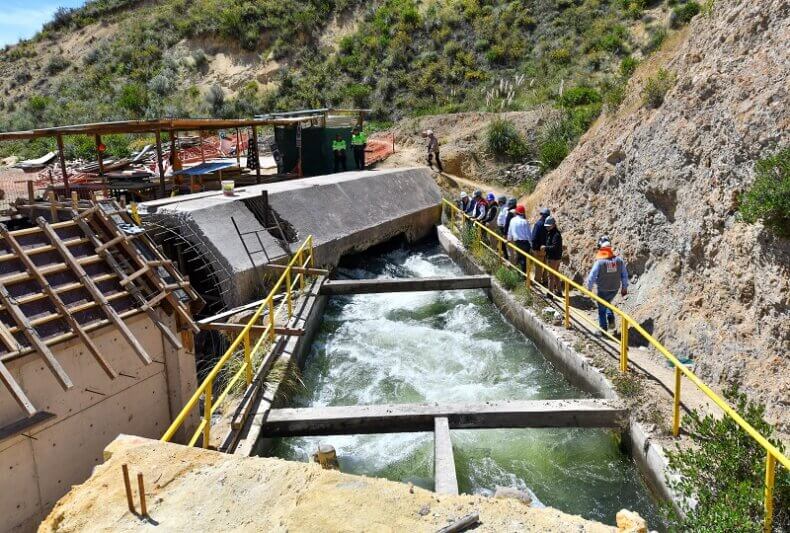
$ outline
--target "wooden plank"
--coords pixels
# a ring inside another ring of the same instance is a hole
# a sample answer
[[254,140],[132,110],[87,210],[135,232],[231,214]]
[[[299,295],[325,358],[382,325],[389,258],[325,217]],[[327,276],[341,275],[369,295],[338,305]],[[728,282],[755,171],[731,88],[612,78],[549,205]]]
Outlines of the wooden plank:
[[434,491],[438,493],[458,495],[459,491],[453,452],[451,441],[449,422],[447,417],[435,417],[434,422]]
[[[228,323],[215,322],[213,323],[199,323],[200,329],[205,330],[234,331],[242,331],[246,326],[246,324]],[[305,333],[304,329],[281,327],[275,327],[275,334],[279,335],[294,336],[303,336]],[[264,332],[268,326],[254,325],[249,330],[253,332]]]
[[7,368],[1,361],[0,364],[0,379],[8,390],[21,409],[25,411],[28,416],[32,416],[36,413],[36,409]]
[[[61,294],[83,288],[82,284],[78,282],[73,282],[55,286],[54,289],[58,294]],[[21,305],[47,298],[47,295],[40,293],[32,293],[21,297],[16,298],[18,304]],[[108,273],[95,276],[92,277],[94,283],[99,283],[119,277],[115,274]]]
[[451,429],[521,428],[592,427],[622,427],[627,423],[628,411],[619,401],[596,399],[580,399],[576,400],[541,400],[493,401],[484,403],[367,405],[363,406],[274,409],[270,412],[261,434],[271,437],[410,432],[434,431],[436,417],[446,417]]
[[[293,266],[295,267],[291,267],[291,271],[298,274],[304,274],[313,276],[317,276],[321,275],[325,276],[329,275],[329,271],[324,269],[314,268],[309,268],[299,267]],[[287,266],[272,263],[268,263],[260,266],[265,270],[270,270],[278,272],[282,272],[286,270]]]
[[329,295],[364,294],[371,293],[398,292],[429,291],[467,289],[490,288],[491,284],[490,276],[462,276],[458,277],[437,277],[402,279],[339,280],[328,280],[321,287],[320,294]]
[[72,382],[52,353],[48,347],[42,340],[27,318],[16,303],[9,293],[5,285],[0,282],[0,300],[4,305],[7,312],[12,318],[28,340],[33,348],[41,354],[46,364],[51,370],[62,387],[66,390],[73,388]]
[[99,303],[106,316],[115,324],[121,334],[130,345],[141,360],[146,365],[151,363],[151,358],[128,327],[107,300],[103,294],[93,282],[89,276],[67,248],[63,245],[58,235],[42,217],[38,217],[37,222],[43,230],[52,243],[58,250],[64,260],[71,268],[77,277],[84,285],[95,301]]
[[[9,275],[0,278],[0,283],[7,285],[31,280],[29,273],[25,272]],[[70,270],[66,264],[60,263],[38,268],[41,275],[47,275]],[[97,255],[89,255],[75,260],[81,266],[85,266],[101,262],[103,260]]]
[[[178,338],[160,318],[154,309],[147,305],[147,301],[139,287],[135,283],[126,288],[132,298],[137,302],[173,347],[180,350],[183,346]],[[82,231],[90,241],[94,247],[100,246],[101,242],[87,222],[75,211],[71,211],[75,221]],[[125,273],[118,262],[108,250],[103,255],[106,262],[120,279],[125,278]]]
[[[25,251],[28,256],[54,251],[54,247],[50,245],[44,245],[26,249]],[[88,243],[87,239],[81,238],[76,238],[74,239],[64,240],[64,244],[70,247]],[[11,260],[16,258],[16,253],[9,253],[7,254],[0,255],[0,262]],[[15,231],[10,233],[14,235]]]
[[49,298],[71,329],[75,331],[90,352],[110,379],[115,379],[118,374],[100,352],[92,340],[73,316],[72,312],[59,295],[51,286],[44,276],[40,274],[37,267],[27,255],[19,243],[10,233],[4,224],[0,224],[0,233],[10,247],[17,253],[20,260],[28,272],[37,282],[41,289]]

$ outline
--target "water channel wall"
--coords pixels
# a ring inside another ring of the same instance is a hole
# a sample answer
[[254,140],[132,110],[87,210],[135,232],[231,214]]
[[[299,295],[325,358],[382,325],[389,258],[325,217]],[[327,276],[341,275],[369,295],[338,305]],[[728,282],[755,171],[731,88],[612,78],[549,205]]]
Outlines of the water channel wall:
[[[252,251],[256,265],[272,262],[282,262],[286,256],[277,231],[265,229],[273,226],[273,217],[277,218],[293,250],[309,235],[313,235],[316,266],[335,267],[343,255],[358,252],[402,234],[409,241],[417,240],[431,233],[441,217],[441,192],[427,167],[346,172],[309,178],[238,188],[233,196],[223,196],[221,192],[202,193],[157,200],[141,204],[140,211],[143,220],[152,220],[178,234],[197,250],[199,256],[214,258],[202,276],[212,276],[220,289],[224,306],[233,307],[259,298],[259,278],[231,221],[232,216],[242,233],[252,232],[244,238],[248,248]],[[273,212],[270,217],[261,220],[266,212],[261,196],[264,191],[268,194],[268,204]]]
[[[509,322],[533,341],[546,358],[560,370],[573,385],[598,396],[611,399],[619,397],[609,379],[594,366],[589,358],[577,351],[572,344],[575,338],[572,333],[546,323],[541,317],[515,300],[512,294],[501,286],[493,277],[491,288],[487,291],[492,301]],[[668,468],[667,460],[660,446],[652,440],[640,423],[632,415],[627,432],[623,434],[624,442],[653,493],[662,499],[676,503],[678,499],[668,486],[665,479]],[[469,274],[485,274],[483,268],[477,264],[472,256],[463,246],[459,239],[445,226],[438,226],[437,231],[438,240],[445,252]]]

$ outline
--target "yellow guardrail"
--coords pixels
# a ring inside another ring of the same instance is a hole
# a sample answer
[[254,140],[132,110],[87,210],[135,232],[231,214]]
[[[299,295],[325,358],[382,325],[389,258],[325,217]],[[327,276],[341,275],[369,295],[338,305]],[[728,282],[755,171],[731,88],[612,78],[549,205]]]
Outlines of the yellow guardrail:
[[[205,378],[162,437],[162,441],[170,441],[189,415],[199,404],[199,399],[203,397],[203,412],[201,421],[188,441],[188,446],[193,446],[202,434],[202,447],[208,448],[211,440],[211,426],[212,416],[225,401],[231,391],[243,376],[248,387],[252,382],[255,370],[253,356],[262,347],[264,342],[275,342],[277,335],[275,326],[278,313],[285,307],[288,319],[292,318],[294,294],[304,291],[306,275],[304,269],[314,267],[313,236],[309,236],[294,254],[275,284],[248,322]],[[233,358],[243,342],[243,362],[214,399],[214,383],[220,373]],[[265,310],[268,310],[265,328],[253,347],[250,334],[253,327],[258,325]],[[274,298],[280,293],[281,289],[285,290],[283,300],[275,307]],[[300,267],[300,272],[293,274],[294,267]]]
[[[628,344],[629,328],[638,332],[664,357],[674,365],[673,428],[673,436],[678,437],[680,429],[681,376],[684,375],[718,406],[758,443],[766,450],[766,466],[764,504],[764,532],[770,532],[773,518],[773,493],[775,482],[776,461],[790,470],[790,460],[737,413],[728,403],[705,384],[691,370],[687,368],[665,347],[650,334],[634,319],[624,311],[593,293],[561,273],[553,269],[517,247],[489,228],[465,214],[456,204],[444,198],[442,203],[449,207],[462,223],[465,220],[478,230],[475,233],[478,242],[499,257],[499,261],[518,271],[524,276],[527,287],[531,288],[532,281],[530,273],[537,267],[544,269],[562,281],[564,300],[564,327],[571,329],[570,287],[614,312],[621,320],[621,339],[617,339],[585,317],[578,316],[620,345],[620,361],[619,370],[625,373],[628,369]],[[505,247],[526,258],[526,272],[508,260],[502,253]],[[498,243],[493,248],[482,239],[483,232],[489,236],[489,243]]]

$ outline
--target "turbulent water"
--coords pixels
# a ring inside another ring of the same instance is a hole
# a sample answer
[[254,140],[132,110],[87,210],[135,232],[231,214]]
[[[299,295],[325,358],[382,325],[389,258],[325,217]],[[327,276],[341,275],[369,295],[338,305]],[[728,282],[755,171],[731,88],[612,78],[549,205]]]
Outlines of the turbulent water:
[[[532,343],[508,324],[481,290],[360,295],[332,298],[304,370],[305,390],[290,399],[291,407],[426,402],[454,402],[505,399],[554,399],[586,397],[547,362]],[[657,524],[657,511],[630,458],[619,450],[614,434],[604,430],[577,429],[453,430],[451,436],[461,492],[491,494],[498,485],[531,490],[542,504],[612,524],[619,508],[636,510],[652,524]],[[277,439],[273,454],[287,459],[306,460],[320,441],[330,443],[338,450],[341,471],[412,482],[432,490],[433,484],[433,435],[428,433]],[[340,268],[340,276],[352,278],[453,276],[463,273],[434,243],[417,247],[392,249],[379,254],[354,257]]]

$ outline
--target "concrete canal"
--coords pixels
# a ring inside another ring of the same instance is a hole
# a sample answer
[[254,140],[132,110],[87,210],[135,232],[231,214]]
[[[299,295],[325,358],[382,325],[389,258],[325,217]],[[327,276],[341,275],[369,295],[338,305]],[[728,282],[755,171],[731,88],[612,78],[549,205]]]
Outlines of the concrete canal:
[[[331,298],[303,373],[304,388],[292,393],[287,403],[291,408],[442,401],[455,402],[512,399],[558,399],[585,398],[587,394],[572,386],[521,333],[515,330],[501,315],[482,290],[357,295]],[[653,528],[659,524],[658,511],[631,458],[620,449],[613,431],[588,429],[501,429],[493,430],[453,430],[451,435],[461,492],[491,494],[498,485],[531,491],[542,504],[612,524],[617,511],[623,507],[639,512]],[[433,489],[433,437],[429,432],[277,439],[271,454],[291,460],[308,460],[320,441],[336,447],[343,472],[382,477]],[[463,273],[434,241],[410,247],[394,245],[344,260],[337,276],[352,278],[454,276]]]

